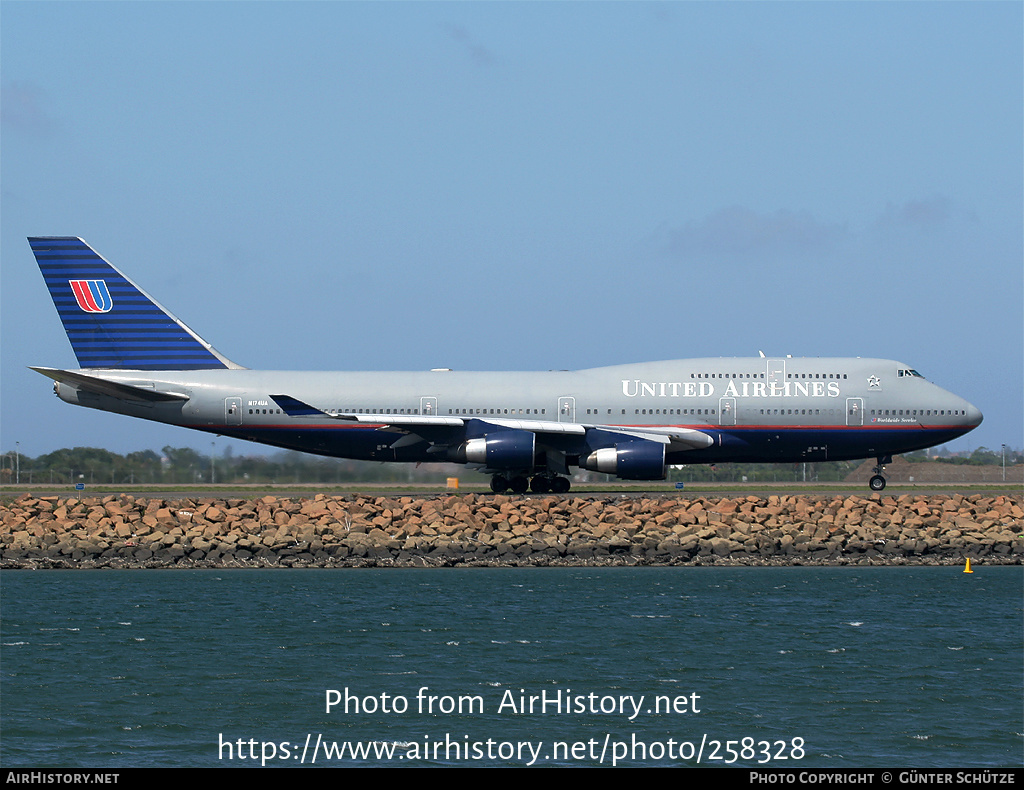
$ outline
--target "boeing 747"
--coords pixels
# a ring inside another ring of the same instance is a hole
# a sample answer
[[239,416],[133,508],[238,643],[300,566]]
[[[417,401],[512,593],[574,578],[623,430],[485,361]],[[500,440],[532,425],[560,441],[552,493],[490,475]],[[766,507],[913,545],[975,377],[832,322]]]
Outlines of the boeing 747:
[[875,458],[878,462],[869,484],[874,491],[885,489],[884,467],[893,456],[959,438],[980,424],[983,416],[971,403],[929,382],[910,366],[893,360],[858,358],[711,358],[630,364],[573,371],[527,372],[312,372],[248,370],[226,358],[77,237],[29,237],[31,246],[78,361],[79,369],[32,368],[54,380],[54,393],[65,402],[275,446],[328,456],[389,462],[457,462],[490,473],[493,492],[567,492],[572,466],[632,480],[664,480],[668,465],[731,462],[797,462]]

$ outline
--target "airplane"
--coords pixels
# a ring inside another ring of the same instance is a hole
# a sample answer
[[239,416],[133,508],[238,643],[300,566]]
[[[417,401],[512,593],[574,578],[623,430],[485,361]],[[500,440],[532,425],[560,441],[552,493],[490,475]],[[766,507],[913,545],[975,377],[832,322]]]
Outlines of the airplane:
[[976,428],[984,419],[975,405],[931,383],[909,365],[885,359],[768,357],[683,359],[568,371],[528,372],[459,372],[444,368],[417,372],[311,372],[250,370],[222,355],[78,237],[28,237],[32,249],[80,366],[78,370],[32,367],[54,381],[54,393],[65,402],[313,454],[374,461],[460,463],[490,473],[493,492],[566,493],[572,466],[629,480],[665,480],[669,465],[732,462],[786,463],[876,458],[869,487],[876,492],[885,489],[884,467],[895,455],[948,442]]

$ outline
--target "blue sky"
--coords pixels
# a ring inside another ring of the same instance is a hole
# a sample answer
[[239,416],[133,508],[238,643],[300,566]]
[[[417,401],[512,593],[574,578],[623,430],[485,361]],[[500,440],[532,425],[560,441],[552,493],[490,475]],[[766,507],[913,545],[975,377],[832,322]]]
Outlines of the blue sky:
[[[981,408],[987,421],[952,448],[1021,446],[1024,379],[1024,65],[1021,3],[658,3],[12,2],[0,3],[2,102],[0,237],[0,449],[37,455],[65,446],[96,445],[120,452],[173,445],[210,449],[205,435],[72,407],[53,398],[48,381],[25,366],[77,366],[24,237],[31,235],[80,235],[230,358],[248,367],[282,369],[551,369],[688,357],[768,355],[885,357],[902,361]],[[238,442],[236,454],[268,451]]]

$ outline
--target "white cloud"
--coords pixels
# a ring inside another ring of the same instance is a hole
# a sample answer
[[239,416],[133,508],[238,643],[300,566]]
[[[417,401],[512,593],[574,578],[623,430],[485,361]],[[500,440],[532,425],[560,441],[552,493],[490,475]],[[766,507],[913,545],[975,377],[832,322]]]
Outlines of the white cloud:
[[767,215],[742,206],[733,206],[718,210],[699,221],[689,221],[679,229],[669,230],[664,250],[673,255],[707,254],[744,257],[771,254],[817,254],[830,249],[847,236],[846,226],[822,223],[806,211],[779,210]]
[[7,128],[24,132],[40,137],[48,137],[56,128],[56,123],[45,108],[45,93],[37,86],[28,82],[5,82],[0,93],[0,122]]

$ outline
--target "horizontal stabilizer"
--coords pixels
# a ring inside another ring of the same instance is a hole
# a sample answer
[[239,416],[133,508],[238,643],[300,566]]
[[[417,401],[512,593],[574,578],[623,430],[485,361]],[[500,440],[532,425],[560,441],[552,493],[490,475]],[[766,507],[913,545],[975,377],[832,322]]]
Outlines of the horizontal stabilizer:
[[78,389],[129,401],[161,402],[189,400],[189,394],[163,391],[111,381],[91,375],[56,369],[39,367],[32,367],[32,369],[60,383],[65,383]]

